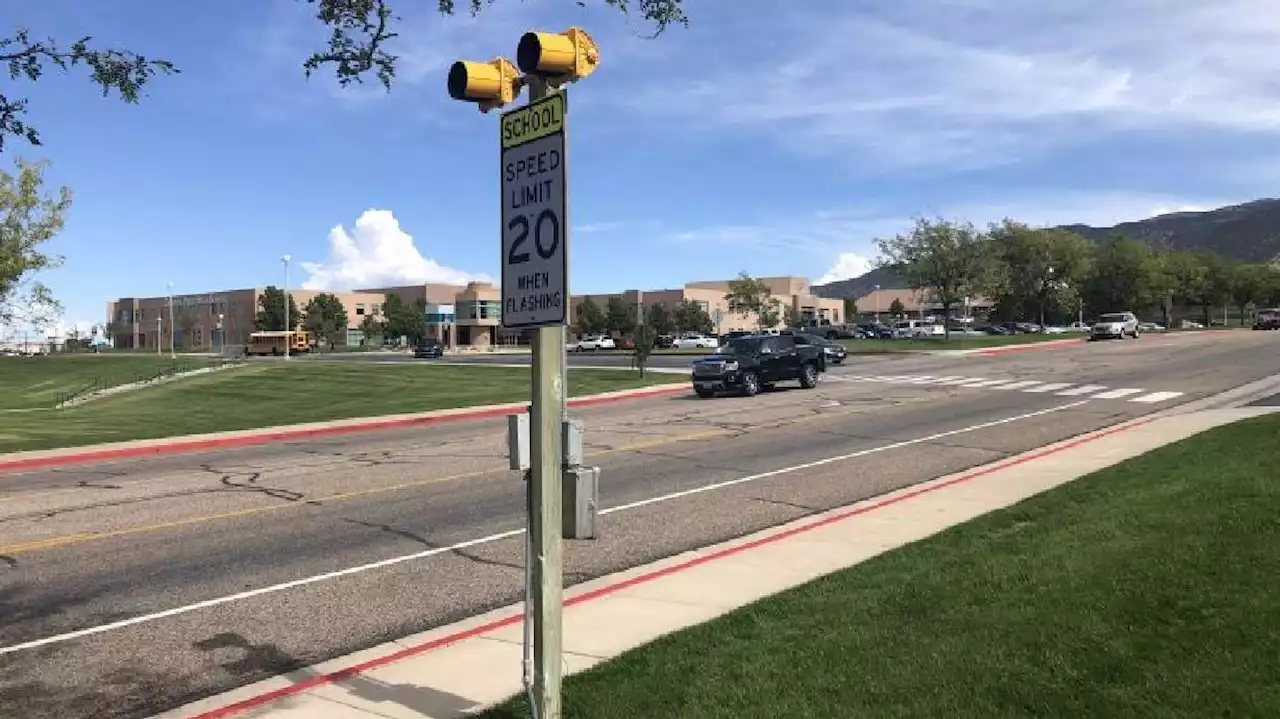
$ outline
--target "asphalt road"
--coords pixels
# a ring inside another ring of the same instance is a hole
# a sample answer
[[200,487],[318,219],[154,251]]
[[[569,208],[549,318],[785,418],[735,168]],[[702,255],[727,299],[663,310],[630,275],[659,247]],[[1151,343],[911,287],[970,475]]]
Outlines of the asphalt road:
[[[504,421],[483,421],[0,476],[0,716],[26,719],[143,717],[198,697],[397,638],[518,600],[522,586],[523,536],[511,535],[523,526],[523,482],[505,468]],[[719,541],[1006,456],[1280,373],[1280,334],[1244,333],[1146,336],[1142,340],[1062,347],[1000,356],[859,358],[831,372],[817,390],[781,390],[750,399],[676,397],[584,409],[591,463],[602,466],[602,537],[566,547],[566,582],[573,583]],[[928,377],[1023,381],[1012,389],[917,383]],[[1067,383],[1090,391],[1073,395],[1033,391],[1037,383]],[[1116,390],[1132,390],[1110,399],[1096,397]]]

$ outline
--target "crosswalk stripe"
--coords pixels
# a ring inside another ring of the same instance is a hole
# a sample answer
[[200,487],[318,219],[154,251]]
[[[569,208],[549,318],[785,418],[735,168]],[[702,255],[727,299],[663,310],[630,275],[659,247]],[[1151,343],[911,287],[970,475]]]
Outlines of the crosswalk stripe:
[[1180,396],[1184,393],[1180,392],[1163,391],[1165,392],[1156,392],[1139,397],[1134,398],[1128,401],[1134,402],[1147,403],[1156,403]]
[[1004,385],[995,387],[997,389],[1007,391],[1023,389],[1041,384],[1039,381],[1019,381]]
[[1107,389],[1107,386],[1095,385],[1086,385],[1067,390],[1061,391],[1056,393],[1057,396],[1077,396],[1096,392]]
[[966,378],[958,376],[949,376],[935,379],[930,381],[928,384],[941,385],[958,383],[956,381],[967,381]]
[[1143,392],[1145,390],[1133,388],[1123,388],[1097,394],[1093,398],[1100,399],[1118,399]]
[[1030,393],[1041,393],[1061,390],[1072,386],[1071,383],[1050,383],[1039,386],[1023,390]]
[[996,379],[994,380],[987,380],[961,385],[962,386],[968,388],[984,388],[993,386],[994,385],[1010,383],[1013,380],[1003,379]]

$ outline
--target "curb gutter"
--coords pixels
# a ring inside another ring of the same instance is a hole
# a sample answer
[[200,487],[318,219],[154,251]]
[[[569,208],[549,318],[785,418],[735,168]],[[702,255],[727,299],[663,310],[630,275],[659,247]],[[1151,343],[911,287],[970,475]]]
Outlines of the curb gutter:
[[[527,401],[495,405],[441,410],[423,413],[271,427],[252,430],[96,445],[85,447],[0,454],[0,473],[103,461],[221,449],[296,440],[500,417],[524,411],[528,406]],[[638,389],[617,391],[568,399],[567,406],[576,408],[614,403],[634,399],[666,397],[686,393],[689,389],[686,383],[656,385]]]

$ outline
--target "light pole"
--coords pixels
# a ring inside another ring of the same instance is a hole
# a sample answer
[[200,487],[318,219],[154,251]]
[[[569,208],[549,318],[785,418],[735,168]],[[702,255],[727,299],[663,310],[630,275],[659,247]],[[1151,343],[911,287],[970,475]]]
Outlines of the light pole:
[[220,313],[218,315],[218,320],[216,328],[218,332],[220,345],[219,350],[220,355],[225,354],[226,343],[225,341],[224,314]]
[[282,256],[282,261],[284,269],[283,305],[285,338],[285,346],[284,359],[289,361],[290,355],[291,336],[290,331],[289,302],[289,264],[291,260],[291,255],[286,254]]
[[880,325],[880,299],[879,292],[882,286],[878,284],[874,286],[875,308],[875,324]]
[[[173,304],[173,292],[174,284],[171,280],[168,284],[168,309],[169,315],[170,341],[171,359],[176,359],[175,340],[175,328]],[[159,342],[159,336],[157,341]]]
[[156,317],[157,325],[156,354],[160,357],[162,350],[162,340],[161,340],[163,329],[163,318],[162,314]]

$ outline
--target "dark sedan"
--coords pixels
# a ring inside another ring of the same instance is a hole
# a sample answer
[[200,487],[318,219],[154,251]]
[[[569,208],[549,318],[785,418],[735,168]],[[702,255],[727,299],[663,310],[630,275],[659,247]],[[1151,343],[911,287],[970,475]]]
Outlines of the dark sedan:
[[414,353],[414,358],[439,358],[443,356],[444,351],[444,347],[439,341],[432,339],[423,339],[415,346]]

